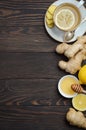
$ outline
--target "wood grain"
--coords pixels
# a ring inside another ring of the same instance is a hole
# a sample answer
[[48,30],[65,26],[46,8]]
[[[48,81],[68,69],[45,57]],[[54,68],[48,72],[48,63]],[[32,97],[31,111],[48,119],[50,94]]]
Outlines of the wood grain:
[[48,7],[53,1],[43,1],[41,2],[32,0],[30,1],[26,0],[26,1],[21,0],[17,1],[13,0],[15,1],[1,1],[0,4],[0,36],[1,34],[0,40],[1,42],[0,47],[0,51],[26,52],[46,52],[52,52],[55,48],[57,44],[58,43],[51,38],[50,38],[45,30],[44,23],[44,16],[46,11]]
[[69,99],[65,99],[59,94],[58,89],[57,80],[53,79],[11,79],[9,80],[4,80],[6,81],[0,80],[0,105],[9,107],[13,105],[14,106],[28,106],[26,107],[31,106],[60,106],[69,105],[70,107],[71,103]]
[[[35,130],[36,129],[40,129],[45,130],[45,128],[47,129],[54,130],[58,129],[58,130],[62,129],[67,128],[66,125],[68,125],[68,124],[66,120],[65,121],[65,117],[64,110],[65,109],[67,112],[67,108],[59,107],[61,109],[58,109],[58,107],[34,107],[35,108],[31,107],[27,107],[26,109],[26,107],[18,109],[15,109],[15,107],[11,108],[13,109],[10,108],[5,110],[4,108],[1,112],[1,110],[0,108],[1,113],[0,111],[1,118],[2,116],[2,120],[0,120],[0,126],[4,125],[3,124],[3,119],[5,124],[3,127],[0,128],[9,129],[13,127],[13,130],[18,129],[16,130],[22,129],[20,130],[27,129],[31,129]],[[74,127],[70,127],[68,126],[68,129],[74,130]],[[59,124],[64,124],[64,126],[62,125],[60,126]],[[9,111],[11,111],[12,109],[12,113],[10,112]],[[60,121],[58,118],[59,115]],[[7,111],[8,110],[8,113],[6,113]],[[75,129],[78,130],[78,128]]]
[[[25,78],[23,79],[28,78],[49,78],[53,79],[54,78],[58,80],[62,75],[65,75],[65,72],[59,69],[59,66],[58,68],[57,64],[61,57],[58,55],[54,53],[0,53],[0,60],[1,58],[0,67],[0,79],[4,79],[17,78]],[[59,70],[59,74],[58,72]]]

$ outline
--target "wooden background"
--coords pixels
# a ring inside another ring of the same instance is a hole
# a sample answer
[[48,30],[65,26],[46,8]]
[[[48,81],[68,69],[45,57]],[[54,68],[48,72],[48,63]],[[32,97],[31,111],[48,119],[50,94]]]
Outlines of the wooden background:
[[[63,71],[58,68],[57,64],[60,59],[65,58],[55,53],[55,48],[59,43],[52,39],[47,33],[44,26],[44,19],[45,13],[47,9],[55,0],[0,0],[0,130],[83,130],[69,125],[65,118],[67,110],[72,107],[71,103],[71,99],[67,99],[62,97],[57,90],[58,80],[63,76],[67,74],[67,73]],[[83,113],[86,115],[86,112]]]

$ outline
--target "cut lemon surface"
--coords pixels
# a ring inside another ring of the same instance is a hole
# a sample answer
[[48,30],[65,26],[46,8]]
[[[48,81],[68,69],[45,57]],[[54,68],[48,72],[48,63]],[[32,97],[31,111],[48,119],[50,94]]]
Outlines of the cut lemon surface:
[[84,94],[79,94],[72,99],[72,104],[75,109],[81,111],[85,111],[86,109],[86,95]]
[[72,28],[75,23],[75,16],[73,12],[69,9],[62,9],[60,10],[59,10],[56,16],[56,20],[55,20],[58,27],[63,30],[68,30]]

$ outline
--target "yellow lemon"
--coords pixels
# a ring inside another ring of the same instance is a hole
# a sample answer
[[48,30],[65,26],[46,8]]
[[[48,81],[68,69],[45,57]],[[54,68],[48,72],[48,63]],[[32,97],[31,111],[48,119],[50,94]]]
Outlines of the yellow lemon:
[[81,67],[80,71],[79,69],[78,77],[81,84],[86,84],[86,65],[82,66],[84,67]]
[[72,104],[74,108],[80,111],[85,111],[86,109],[86,95],[84,94],[79,94],[72,99]]
[[72,28],[74,26],[75,22],[75,16],[73,12],[69,9],[62,9],[59,11],[58,12],[56,15],[56,20],[55,20],[58,27],[63,30],[67,30]]

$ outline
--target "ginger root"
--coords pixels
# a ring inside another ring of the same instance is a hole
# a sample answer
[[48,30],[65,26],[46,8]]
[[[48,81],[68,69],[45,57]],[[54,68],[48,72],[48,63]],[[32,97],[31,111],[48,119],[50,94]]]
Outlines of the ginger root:
[[82,62],[86,57],[85,58],[86,52],[85,50],[83,50],[78,53],[68,61],[69,62],[63,61],[61,60],[58,65],[59,65],[59,67],[67,72],[70,72],[72,74],[76,73],[78,69],[79,70],[81,68],[81,64]]
[[72,125],[86,129],[86,118],[83,113],[79,111],[75,111],[75,109],[71,108],[70,108],[66,115],[66,117],[67,121],[71,124],[69,125]]
[[82,61],[86,59],[86,35],[84,36],[79,37],[77,41],[71,45],[66,43],[63,43],[57,46],[56,48],[56,52],[60,54],[64,54],[69,60],[68,62],[64,61],[61,61],[58,63],[59,67],[67,72],[72,73],[70,74],[75,74],[81,67],[81,65]]

